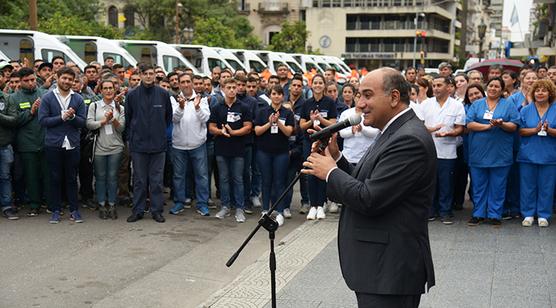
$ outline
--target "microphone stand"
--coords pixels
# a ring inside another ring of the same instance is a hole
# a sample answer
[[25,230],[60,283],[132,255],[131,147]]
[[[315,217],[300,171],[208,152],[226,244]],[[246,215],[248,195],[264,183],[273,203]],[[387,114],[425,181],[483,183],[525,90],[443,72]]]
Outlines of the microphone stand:
[[[257,225],[247,237],[238,249],[229,259],[226,263],[226,267],[231,267],[239,255],[258,231],[262,227],[268,231],[269,235],[270,248],[269,259],[269,265],[271,280],[271,298],[272,308],[276,308],[276,260],[274,247],[275,233],[279,226],[277,222],[271,216],[272,213],[293,187],[301,177],[302,173],[300,171],[286,188],[274,204],[270,207],[269,211],[260,218]],[[329,140],[326,137],[325,140],[321,140],[319,145],[318,152],[322,154],[328,145]]]

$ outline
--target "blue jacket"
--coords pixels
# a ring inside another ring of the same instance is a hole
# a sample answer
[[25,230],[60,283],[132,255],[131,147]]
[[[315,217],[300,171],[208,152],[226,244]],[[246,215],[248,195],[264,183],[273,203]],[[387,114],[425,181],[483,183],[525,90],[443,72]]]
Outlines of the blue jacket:
[[72,108],[76,111],[74,119],[64,121],[61,116],[62,109],[54,91],[50,91],[42,97],[39,109],[38,116],[39,123],[46,128],[45,137],[45,146],[50,147],[56,147],[61,148],[63,144],[66,135],[71,146],[78,149],[80,145],[80,129],[85,127],[86,123],[86,106],[81,95],[72,92],[68,108]]
[[147,87],[141,85],[126,95],[126,112],[125,116],[126,120],[126,127],[129,143],[130,152],[151,153],[165,152],[167,148],[167,129],[172,121],[172,107],[169,93],[162,88],[157,86]]

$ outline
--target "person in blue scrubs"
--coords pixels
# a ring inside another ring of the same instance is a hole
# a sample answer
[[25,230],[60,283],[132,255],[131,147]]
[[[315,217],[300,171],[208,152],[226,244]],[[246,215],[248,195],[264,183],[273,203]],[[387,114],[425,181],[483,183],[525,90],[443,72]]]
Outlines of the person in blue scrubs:
[[548,227],[552,212],[552,207],[556,182],[556,86],[549,80],[540,80],[535,82],[531,88],[532,103],[522,108],[520,112],[521,118],[521,124],[520,128],[521,142],[517,160],[520,164],[520,202],[521,212],[523,217],[522,226],[527,227],[533,226],[534,216],[538,216],[538,226],[543,227]]
[[[520,145],[520,138],[519,131],[514,132],[513,155],[514,161],[510,170],[507,183],[506,198],[504,205],[503,220],[509,220],[515,218],[520,218],[520,171],[519,163],[516,160]],[[521,85],[518,91],[517,91],[507,99],[510,101],[517,107],[518,111],[529,104],[531,100],[530,94],[530,89],[534,82],[538,79],[535,71],[529,68],[524,68],[524,72],[522,72]]]
[[487,82],[487,97],[474,102],[467,112],[467,127],[469,131],[469,164],[472,183],[474,210],[469,224],[473,225],[478,224],[486,218],[492,225],[500,225],[504,203],[508,173],[513,162],[512,148],[513,142],[513,134],[519,125],[519,114],[515,105],[501,97],[505,82],[499,77],[495,77]]

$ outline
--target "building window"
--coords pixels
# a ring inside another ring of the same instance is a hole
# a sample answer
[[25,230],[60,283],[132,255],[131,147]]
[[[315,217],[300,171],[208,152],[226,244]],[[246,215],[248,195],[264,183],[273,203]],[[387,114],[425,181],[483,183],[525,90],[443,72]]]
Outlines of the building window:
[[127,29],[135,26],[135,9],[131,6],[126,6],[124,9],[124,16],[125,18],[124,27]]
[[270,44],[272,43],[272,39],[275,35],[279,33],[278,31],[271,31],[269,32],[268,33],[268,43]]
[[118,9],[114,6],[110,6],[108,9],[108,24],[114,27],[118,27]]

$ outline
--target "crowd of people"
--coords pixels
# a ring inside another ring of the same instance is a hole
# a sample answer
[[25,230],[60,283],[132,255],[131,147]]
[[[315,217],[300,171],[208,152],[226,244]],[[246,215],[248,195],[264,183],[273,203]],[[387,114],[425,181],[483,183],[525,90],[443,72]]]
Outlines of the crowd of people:
[[[245,222],[246,215],[268,211],[291,181],[295,178],[311,151],[309,133],[361,113],[359,79],[355,76],[342,85],[337,82],[334,68],[313,76],[311,80],[291,73],[286,65],[279,65],[276,74],[263,78],[257,72],[232,71],[215,67],[210,76],[200,76],[185,68],[177,68],[166,74],[162,68],[144,64],[129,70],[108,57],[104,63],[92,62],[82,70],[59,56],[50,61],[36,60],[32,64],[15,61],[0,63],[0,179],[0,200],[3,216],[15,221],[24,213],[31,218],[45,211],[51,215],[49,223],[59,223],[67,209],[71,221],[83,222],[79,207],[97,210],[100,219],[118,219],[117,206],[133,207],[127,222],[139,221],[148,212],[156,222],[164,222],[165,189],[170,192],[169,214],[178,215],[193,205],[199,215],[224,219],[233,213],[237,222]],[[468,182],[473,209],[469,226],[487,222],[498,226],[502,220],[521,217],[523,226],[532,226],[536,217],[539,226],[547,227],[553,211],[556,174],[556,67],[523,67],[519,73],[492,66],[485,77],[479,70],[453,76],[450,64],[441,63],[438,75],[429,75],[410,67],[405,69],[405,78],[410,84],[411,107],[433,136],[438,162],[436,198],[430,212],[430,221],[438,219],[445,224],[452,224],[453,210],[462,209]],[[275,219],[281,226],[295,209],[309,220],[326,219],[326,212],[337,213],[340,205],[326,200],[326,182],[303,174],[300,181],[301,205],[292,204],[293,190],[277,205]],[[340,131],[339,140],[342,155],[355,166],[380,134],[378,129],[360,124]]]

